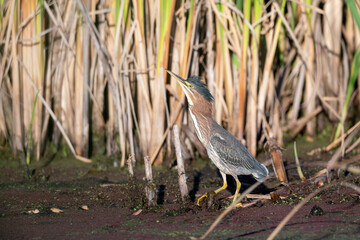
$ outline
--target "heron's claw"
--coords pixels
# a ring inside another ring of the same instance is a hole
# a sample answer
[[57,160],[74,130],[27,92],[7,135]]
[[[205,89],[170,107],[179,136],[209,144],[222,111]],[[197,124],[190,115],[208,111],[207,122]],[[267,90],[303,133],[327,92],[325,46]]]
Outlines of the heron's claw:
[[200,197],[197,202],[197,205],[200,206],[200,203],[203,199],[208,197],[208,194],[206,193]]

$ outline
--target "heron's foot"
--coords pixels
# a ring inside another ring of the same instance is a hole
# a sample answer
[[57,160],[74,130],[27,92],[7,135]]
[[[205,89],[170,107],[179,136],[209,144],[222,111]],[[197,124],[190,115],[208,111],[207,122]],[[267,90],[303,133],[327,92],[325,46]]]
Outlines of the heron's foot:
[[202,208],[209,209],[217,209],[219,207],[219,203],[216,199],[216,193],[213,191],[209,192],[208,192],[199,198],[197,204],[199,206]]
[[208,193],[206,193],[200,197],[197,202],[197,205],[200,206],[200,202],[204,199],[208,197]]

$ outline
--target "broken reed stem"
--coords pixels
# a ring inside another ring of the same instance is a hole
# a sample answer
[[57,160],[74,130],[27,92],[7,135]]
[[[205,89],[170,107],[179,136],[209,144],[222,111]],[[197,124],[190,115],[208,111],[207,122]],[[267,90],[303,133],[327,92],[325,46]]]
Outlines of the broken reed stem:
[[181,146],[179,134],[179,130],[177,125],[176,123],[173,127],[174,137],[174,142],[176,154],[177,162],[178,175],[180,191],[182,200],[184,202],[188,196],[189,191],[186,183],[186,177],[185,173],[184,162],[182,156],[181,150]]
[[272,160],[272,164],[274,169],[274,171],[278,180],[282,183],[286,182],[287,183],[288,181],[285,169],[283,162],[281,150],[276,138],[270,138],[266,143],[269,147],[269,152]]
[[267,239],[267,240],[271,240],[275,238],[276,236],[283,228],[292,217],[296,214],[299,209],[305,205],[308,201],[319,193],[330,188],[331,187],[335,186],[337,184],[347,187],[352,188],[356,191],[360,193],[360,188],[352,184],[346,182],[342,182],[338,183],[339,182],[336,182],[329,184],[324,187],[318,189],[312,193],[310,194],[305,198],[294,208],[291,211],[280,223],[276,228],[270,235]]
[[149,156],[145,156],[147,157],[144,157],[145,173],[146,184],[145,187],[145,193],[148,200],[148,206],[151,207],[156,205],[156,201],[155,188],[153,183],[152,170],[152,165]]
[[301,181],[305,181],[306,179],[303,174],[300,164],[298,157],[296,145],[296,142],[294,142],[294,152],[296,164],[298,174],[301,180]]

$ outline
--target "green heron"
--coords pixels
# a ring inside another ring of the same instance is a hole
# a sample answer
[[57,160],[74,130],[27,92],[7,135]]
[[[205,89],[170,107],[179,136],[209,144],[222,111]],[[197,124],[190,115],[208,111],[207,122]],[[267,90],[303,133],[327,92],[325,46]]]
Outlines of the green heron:
[[[230,175],[236,180],[236,191],[234,195],[233,202],[235,202],[241,186],[241,184],[237,176],[240,175],[253,175],[256,180],[260,181],[268,175],[268,171],[266,167],[255,159],[244,145],[215,121],[212,116],[212,111],[213,97],[207,88],[206,84],[202,82],[200,77],[192,76],[186,80],[168,70],[166,71],[174,77],[175,77],[183,89],[189,104],[189,112],[195,128],[197,136],[206,149],[209,157],[219,170],[223,179],[223,186],[213,192],[216,194],[227,188],[226,174]],[[199,198],[197,204],[200,205],[200,201],[208,195],[205,194]]]

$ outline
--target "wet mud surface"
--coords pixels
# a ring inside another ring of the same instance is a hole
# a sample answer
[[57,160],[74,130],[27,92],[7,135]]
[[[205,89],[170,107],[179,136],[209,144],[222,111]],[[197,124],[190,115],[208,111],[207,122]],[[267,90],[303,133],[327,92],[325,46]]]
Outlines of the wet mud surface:
[[[0,191],[0,239],[187,239],[201,236],[232,201],[229,197],[234,193],[234,182],[230,177],[228,180],[230,188],[211,198],[210,208],[196,206],[196,200],[204,193],[213,191],[222,185],[221,177],[216,168],[207,160],[186,164],[186,173],[190,194],[188,201],[184,203],[181,201],[176,168],[162,167],[153,167],[153,174],[157,200],[157,206],[148,208],[144,190],[145,184],[143,167],[139,166],[135,169],[135,178],[130,177],[125,169],[112,167],[108,159],[97,159],[95,164],[83,164],[69,157],[57,157],[52,163],[45,167],[34,166],[35,171],[32,180],[25,182],[22,178],[22,171],[17,162],[10,158],[1,160]],[[224,218],[207,239],[265,239],[288,213],[304,198],[320,186],[312,181],[301,182],[297,175],[291,155],[284,154],[290,182],[288,186],[281,186],[275,179],[271,179],[256,189],[253,193],[264,195],[273,192],[278,196],[285,196],[285,199],[266,200],[245,208],[236,208]],[[360,195],[352,189],[335,184],[335,186],[318,194],[306,204],[287,224],[276,239],[360,239]],[[360,186],[360,178],[342,171],[332,182],[347,182]],[[301,163],[329,160],[330,155],[312,157],[300,155]],[[308,167],[304,164],[303,171],[307,179],[323,167]],[[251,178],[243,176],[239,178],[242,183],[241,193],[255,181]],[[242,200],[243,205],[255,200],[249,198]],[[61,213],[52,212],[52,208],[61,209]],[[258,159],[264,163],[267,157],[263,156]],[[37,209],[40,213],[34,214],[28,212]],[[85,204],[89,210],[82,209]],[[272,173],[272,166],[267,167]]]

